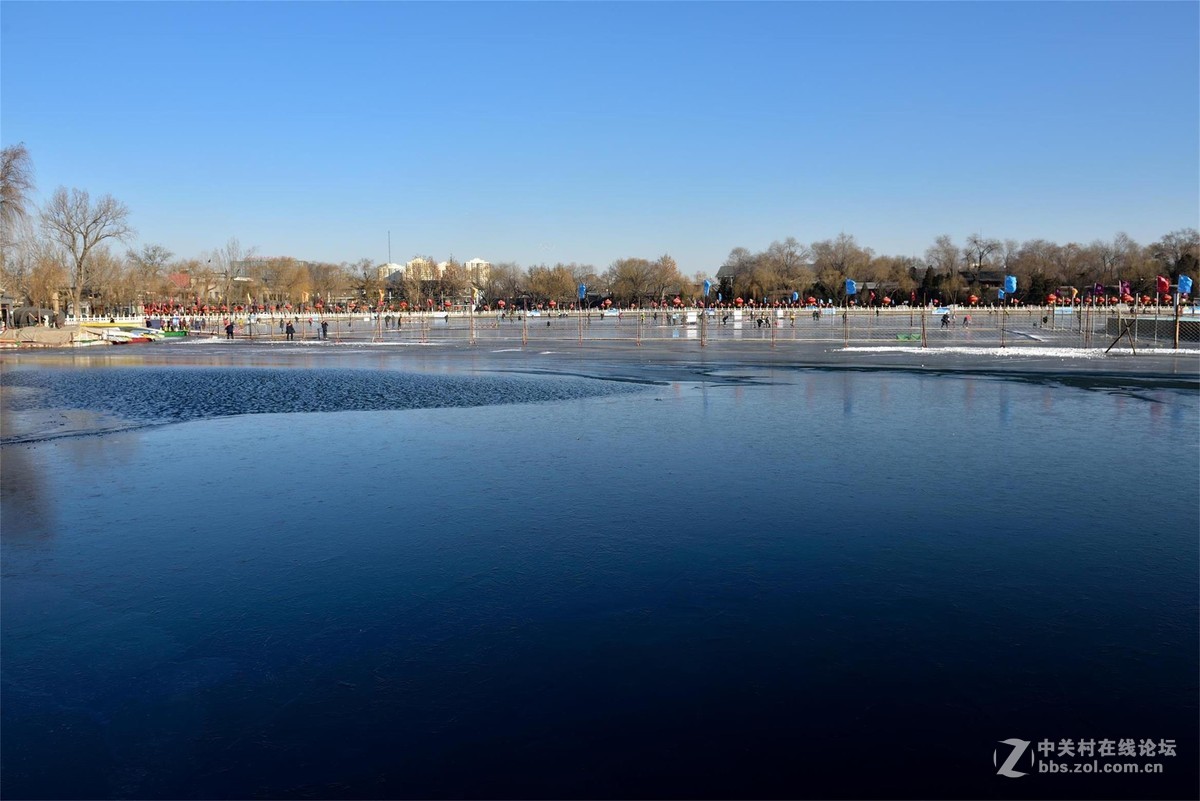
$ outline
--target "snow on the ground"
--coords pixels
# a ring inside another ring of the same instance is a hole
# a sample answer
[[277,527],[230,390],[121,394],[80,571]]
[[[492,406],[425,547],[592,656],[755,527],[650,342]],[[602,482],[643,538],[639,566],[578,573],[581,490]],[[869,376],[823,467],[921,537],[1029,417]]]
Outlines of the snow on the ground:
[[[858,346],[842,348],[847,352],[884,353],[908,353],[925,355],[946,354],[1024,358],[1029,357],[1048,358],[1100,359],[1118,356],[1128,356],[1135,355],[1129,347],[1115,347],[1107,353],[1101,349],[1050,347],[972,347],[958,346],[925,348],[908,346]],[[1137,348],[1136,355],[1178,355],[1184,353],[1198,354],[1194,351],[1166,349]]]

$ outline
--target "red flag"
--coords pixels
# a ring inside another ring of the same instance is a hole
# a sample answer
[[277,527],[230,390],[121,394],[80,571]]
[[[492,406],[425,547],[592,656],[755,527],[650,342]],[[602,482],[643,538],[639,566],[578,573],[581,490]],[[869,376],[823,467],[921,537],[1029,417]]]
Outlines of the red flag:
[[1157,291],[1160,293],[1168,293],[1170,290],[1170,282],[1168,278],[1161,276],[1157,276]]

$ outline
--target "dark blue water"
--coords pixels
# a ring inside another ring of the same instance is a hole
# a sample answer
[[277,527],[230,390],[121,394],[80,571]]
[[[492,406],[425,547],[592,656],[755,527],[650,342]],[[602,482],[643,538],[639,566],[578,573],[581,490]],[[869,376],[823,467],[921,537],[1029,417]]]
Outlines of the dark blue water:
[[[6,373],[9,425],[51,409],[87,409],[108,421],[151,428],[58,438],[43,426],[8,435],[3,451],[2,724],[4,797],[666,797],[1191,797],[1197,793],[1198,420],[1197,392],[1176,386],[1065,386],[1029,380],[828,371],[747,370],[752,381],[705,380],[644,385],[572,378],[337,370],[35,370]],[[1173,738],[1178,748],[1159,775],[996,775],[1004,739]]]

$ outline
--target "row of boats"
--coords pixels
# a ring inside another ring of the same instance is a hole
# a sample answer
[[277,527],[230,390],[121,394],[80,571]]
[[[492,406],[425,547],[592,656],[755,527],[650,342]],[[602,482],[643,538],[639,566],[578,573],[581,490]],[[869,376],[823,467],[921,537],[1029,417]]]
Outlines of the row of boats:
[[175,330],[169,331],[123,323],[90,323],[85,326],[89,332],[112,344],[117,345],[154,342],[167,338],[186,337],[189,333],[185,330]]

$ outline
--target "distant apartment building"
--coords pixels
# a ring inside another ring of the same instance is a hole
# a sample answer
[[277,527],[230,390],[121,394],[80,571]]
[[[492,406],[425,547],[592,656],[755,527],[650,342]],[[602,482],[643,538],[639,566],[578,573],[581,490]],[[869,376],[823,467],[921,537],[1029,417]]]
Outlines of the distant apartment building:
[[403,264],[389,263],[378,267],[378,277],[387,284],[388,297],[403,297],[415,291],[419,300],[433,299],[439,302],[450,302],[455,304],[478,303],[483,294],[483,290],[490,277],[491,263],[478,257],[459,265],[460,270],[449,282],[447,274],[451,261],[435,262],[428,257],[418,256]]
[[490,276],[491,263],[479,258],[475,258],[466,262],[464,266],[468,274],[473,285],[477,287],[483,287],[488,283]]
[[[434,262],[426,257],[416,257],[403,265],[395,264],[387,264],[379,267],[379,277],[384,280],[399,272],[401,278],[416,276],[418,280],[427,281],[439,280],[444,277],[449,261]],[[471,283],[477,287],[481,287],[486,284],[490,277],[491,263],[481,258],[474,258],[462,264]]]

